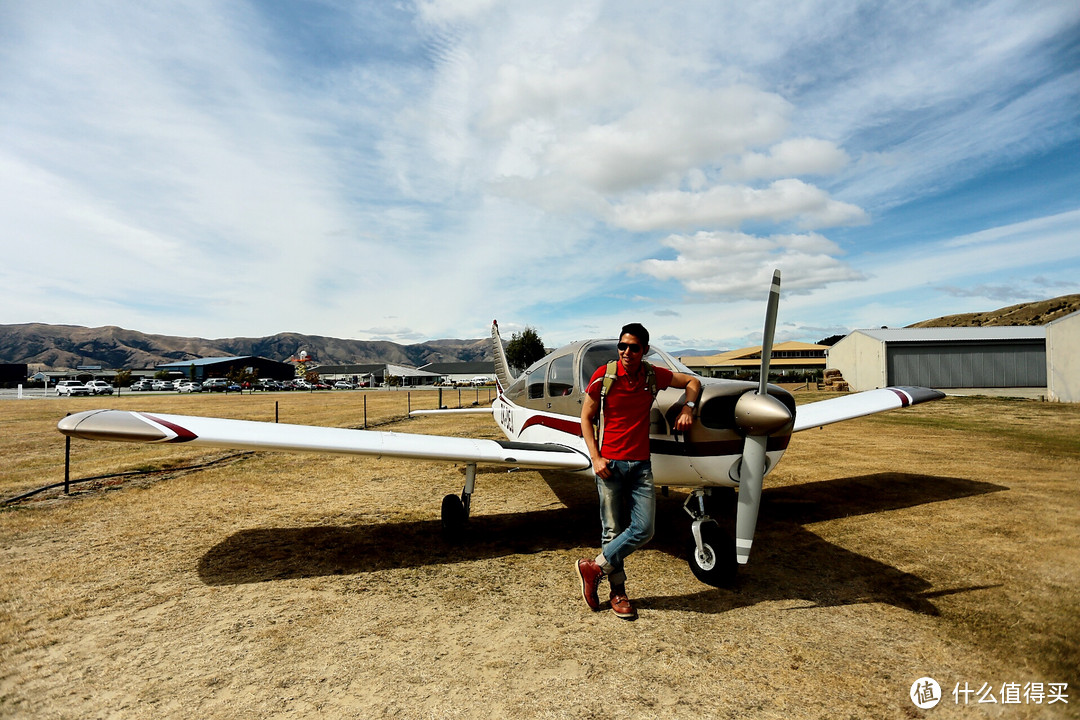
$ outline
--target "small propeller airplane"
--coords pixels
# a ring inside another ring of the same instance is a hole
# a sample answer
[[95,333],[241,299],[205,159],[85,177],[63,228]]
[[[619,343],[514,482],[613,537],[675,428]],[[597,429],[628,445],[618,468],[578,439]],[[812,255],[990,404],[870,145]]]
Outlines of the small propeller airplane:
[[[568,471],[592,478],[592,463],[582,435],[580,416],[585,386],[597,368],[617,357],[616,340],[583,340],[557,349],[514,377],[506,357],[496,321],[491,330],[498,394],[490,408],[415,411],[411,414],[490,413],[507,439],[503,441],[284,424],[116,410],[92,410],[69,415],[57,423],[60,433],[80,439],[153,443],[182,443],[225,448],[386,456],[465,464],[465,482],[462,493],[445,495],[440,512],[445,532],[457,533],[468,520],[478,464]],[[785,389],[767,383],[780,292],[780,271],[774,272],[767,305],[758,382],[699,377],[703,386],[692,428],[684,433],[674,432],[674,422],[685,402],[684,391],[670,387],[657,393],[650,415],[650,442],[654,475],[659,486],[690,488],[684,507],[691,520],[692,544],[687,555],[690,568],[699,581],[716,586],[731,585],[739,564],[748,563],[759,512],[764,477],[774,469],[786,450],[793,433],[867,415],[943,398],[943,392],[919,387],[887,387],[796,406],[793,396]],[[738,489],[734,539],[724,531],[712,515],[718,508],[712,494]],[[694,373],[663,350],[651,348],[646,360],[675,372]]]

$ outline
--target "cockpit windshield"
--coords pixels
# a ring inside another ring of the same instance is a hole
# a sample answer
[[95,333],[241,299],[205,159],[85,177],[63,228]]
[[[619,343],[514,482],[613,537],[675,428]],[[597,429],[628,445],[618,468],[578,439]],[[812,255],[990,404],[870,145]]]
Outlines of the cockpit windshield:
[[[610,361],[618,359],[617,342],[612,340],[596,342],[586,349],[582,357],[581,368],[581,387],[585,388],[589,380],[598,368]],[[654,365],[666,368],[674,372],[694,374],[691,370],[666,352],[651,347],[645,359]]]

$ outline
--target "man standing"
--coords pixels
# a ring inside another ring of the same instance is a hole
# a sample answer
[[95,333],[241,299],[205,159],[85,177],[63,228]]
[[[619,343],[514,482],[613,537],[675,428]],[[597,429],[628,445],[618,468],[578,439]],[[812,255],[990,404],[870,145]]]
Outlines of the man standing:
[[[649,350],[649,333],[640,323],[633,323],[622,327],[613,377],[606,364],[598,368],[587,386],[581,417],[582,433],[591,456],[599,495],[602,527],[602,551],[594,560],[580,559],[576,567],[581,583],[582,596],[592,610],[600,609],[597,586],[605,575],[610,583],[610,606],[617,617],[634,620],[636,613],[626,594],[623,564],[626,557],[652,539],[655,519],[655,491],[650,459],[649,436],[650,413],[656,392],[668,387],[685,388],[687,401],[681,409],[675,424],[675,431],[687,431],[692,424],[693,410],[701,394],[701,383],[695,376],[654,366],[642,359]],[[600,442],[593,424],[600,412]]]

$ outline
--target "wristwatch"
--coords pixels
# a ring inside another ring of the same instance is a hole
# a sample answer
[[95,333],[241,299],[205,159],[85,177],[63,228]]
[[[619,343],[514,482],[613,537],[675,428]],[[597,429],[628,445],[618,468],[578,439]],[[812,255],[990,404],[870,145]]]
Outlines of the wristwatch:
[[691,408],[692,410],[696,407],[696,403],[693,401],[687,401],[684,406]]

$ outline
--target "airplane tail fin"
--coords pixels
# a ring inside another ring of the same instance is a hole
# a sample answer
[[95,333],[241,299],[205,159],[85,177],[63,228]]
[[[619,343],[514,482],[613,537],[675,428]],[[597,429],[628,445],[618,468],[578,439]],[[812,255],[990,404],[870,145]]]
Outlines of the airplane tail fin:
[[501,394],[508,388],[515,378],[511,371],[506,357],[504,348],[498,328],[497,321],[493,320],[491,333],[497,388],[498,392]]

